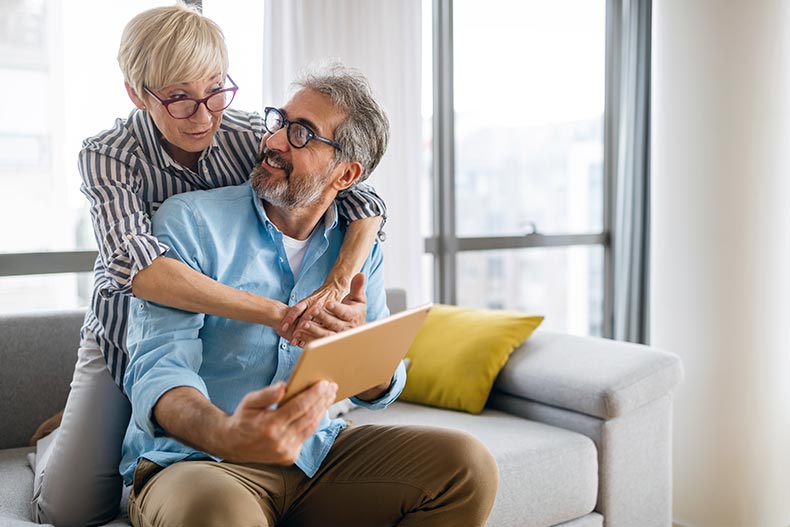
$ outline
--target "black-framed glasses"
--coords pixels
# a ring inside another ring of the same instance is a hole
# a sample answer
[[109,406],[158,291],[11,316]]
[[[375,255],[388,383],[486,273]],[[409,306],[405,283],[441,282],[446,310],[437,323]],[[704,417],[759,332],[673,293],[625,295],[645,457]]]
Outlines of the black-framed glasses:
[[182,97],[165,100],[162,99],[155,94],[146,86],[143,87],[145,91],[163,105],[170,116],[176,119],[187,119],[194,115],[198,110],[200,104],[204,104],[209,112],[219,112],[225,110],[232,102],[238,89],[238,87],[229,75],[225,76],[231,84],[231,87],[221,89],[202,99],[197,99],[186,97]]
[[316,134],[306,125],[298,122],[289,121],[280,110],[267,106],[264,110],[264,127],[268,133],[273,134],[286,127],[286,136],[291,146],[298,149],[304,148],[308,144],[310,140],[314,139],[334,147],[338,150],[342,151],[341,145],[334,141],[320,136]]

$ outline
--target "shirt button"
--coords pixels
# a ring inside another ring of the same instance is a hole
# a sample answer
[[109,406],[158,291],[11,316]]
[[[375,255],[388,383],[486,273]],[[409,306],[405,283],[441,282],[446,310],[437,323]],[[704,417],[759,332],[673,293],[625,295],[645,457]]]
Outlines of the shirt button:
[[285,342],[283,342],[282,344],[281,342],[280,348],[284,350],[285,350],[287,346]]
[[127,240],[131,240],[135,237],[131,234],[127,234],[126,237]]
[[142,310],[144,309],[144,304],[142,303],[139,304],[139,309]]
[[280,263],[284,263],[284,259],[281,257],[280,256],[279,261]]
[[290,298],[292,301],[295,300],[295,294],[291,294]]

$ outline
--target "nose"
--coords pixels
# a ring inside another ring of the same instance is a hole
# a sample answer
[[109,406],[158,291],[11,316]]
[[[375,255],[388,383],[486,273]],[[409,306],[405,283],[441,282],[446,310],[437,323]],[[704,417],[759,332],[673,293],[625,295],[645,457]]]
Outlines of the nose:
[[287,137],[287,127],[283,127],[275,132],[266,134],[263,139],[264,142],[268,148],[277,151],[284,151],[290,147]]
[[205,101],[198,104],[197,111],[189,119],[193,121],[199,123],[207,123],[211,121],[213,117],[212,112],[210,112]]

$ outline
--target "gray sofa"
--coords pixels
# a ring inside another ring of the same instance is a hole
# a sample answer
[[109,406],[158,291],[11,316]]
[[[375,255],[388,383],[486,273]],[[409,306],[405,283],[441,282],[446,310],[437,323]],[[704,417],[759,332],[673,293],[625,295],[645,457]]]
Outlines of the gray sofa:
[[[499,376],[486,408],[480,416],[398,402],[381,413],[357,408],[346,416],[355,423],[407,423],[446,426],[466,430],[481,439],[495,455],[500,469],[500,485],[489,527],[594,527],[671,527],[671,437],[672,405],[671,390],[680,382],[683,371],[676,355],[647,347],[600,339],[570,336],[539,330],[515,351]],[[40,422],[63,407],[68,391],[84,311],[72,311],[27,315],[0,316],[0,485],[0,527],[29,526],[33,474],[26,460],[28,439]],[[401,292],[389,292],[390,309],[397,311],[405,302]],[[124,514],[109,525],[129,525]]]

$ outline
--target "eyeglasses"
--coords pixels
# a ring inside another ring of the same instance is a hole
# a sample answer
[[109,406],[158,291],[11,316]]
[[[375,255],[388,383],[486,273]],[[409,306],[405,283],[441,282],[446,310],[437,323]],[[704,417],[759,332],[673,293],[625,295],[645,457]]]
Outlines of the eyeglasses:
[[286,136],[291,146],[298,149],[304,148],[308,144],[310,140],[314,139],[334,147],[338,150],[342,151],[342,147],[339,143],[315,134],[309,127],[301,123],[289,121],[280,110],[267,106],[264,110],[264,127],[268,133],[273,134],[287,126],[286,132]]
[[230,81],[232,87],[221,89],[202,99],[197,99],[186,97],[181,97],[165,100],[163,100],[155,94],[147,87],[143,87],[145,91],[163,105],[170,116],[176,119],[187,119],[194,115],[198,110],[200,104],[204,104],[210,112],[219,112],[225,110],[232,102],[238,89],[238,87],[229,75],[225,78]]

